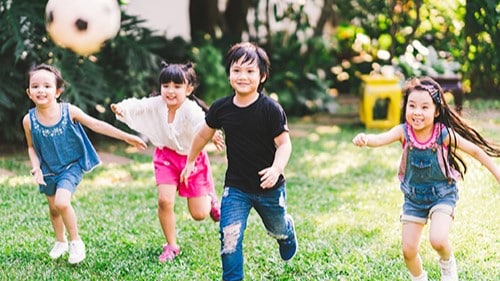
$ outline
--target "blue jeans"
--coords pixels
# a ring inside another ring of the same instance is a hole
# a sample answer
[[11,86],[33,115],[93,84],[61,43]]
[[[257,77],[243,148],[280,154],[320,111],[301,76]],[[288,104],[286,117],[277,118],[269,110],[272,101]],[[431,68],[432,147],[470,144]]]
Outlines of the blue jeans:
[[221,204],[220,236],[221,244],[221,255],[223,272],[222,279],[225,281],[243,280],[243,257],[242,244],[249,214],[253,206],[261,218],[269,235],[278,240],[286,239],[293,236],[293,230],[291,226],[285,218],[286,210],[286,192],[285,185],[281,186],[261,194],[252,194],[243,192],[237,188],[229,187],[225,187],[222,197]]

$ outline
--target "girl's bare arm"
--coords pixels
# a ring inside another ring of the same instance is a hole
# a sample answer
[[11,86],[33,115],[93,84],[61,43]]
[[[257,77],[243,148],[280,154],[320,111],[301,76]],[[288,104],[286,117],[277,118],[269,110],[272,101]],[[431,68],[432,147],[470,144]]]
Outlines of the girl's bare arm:
[[491,157],[486,154],[480,147],[469,141],[458,134],[451,134],[446,138],[445,143],[449,144],[451,139],[454,137],[456,138],[457,148],[463,151],[473,157],[489,170],[496,178],[498,183],[500,183],[500,170],[495,164]]
[[140,150],[144,150],[147,146],[142,139],[137,136],[127,133],[115,127],[108,123],[90,116],[77,107],[70,104],[70,113],[72,120],[80,122],[83,125],[95,132],[101,134],[118,139],[124,141]]
[[27,143],[28,153],[29,158],[32,166],[31,173],[33,176],[36,183],[44,185],[46,184],[43,178],[43,174],[41,170],[41,168],[40,161],[34,148],[31,136],[31,129],[30,125],[29,114],[26,114],[23,119],[23,126]]
[[403,142],[404,138],[404,133],[402,125],[397,125],[388,131],[378,134],[370,134],[360,133],[353,138],[353,143],[358,146],[362,147],[364,146],[373,147],[377,147],[386,145],[398,141]]

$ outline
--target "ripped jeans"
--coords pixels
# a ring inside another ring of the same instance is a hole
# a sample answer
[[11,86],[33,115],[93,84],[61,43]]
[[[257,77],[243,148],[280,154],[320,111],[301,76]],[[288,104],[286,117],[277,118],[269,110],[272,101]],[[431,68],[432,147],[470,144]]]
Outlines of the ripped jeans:
[[221,246],[221,254],[223,273],[222,279],[225,281],[243,280],[244,273],[243,270],[243,253],[242,244],[249,214],[253,206],[261,218],[269,235],[278,240],[287,238],[293,236],[293,229],[290,227],[285,218],[286,210],[286,192],[285,185],[278,187],[261,194],[256,194],[246,193],[236,188],[226,187],[222,195],[221,206],[220,234]]

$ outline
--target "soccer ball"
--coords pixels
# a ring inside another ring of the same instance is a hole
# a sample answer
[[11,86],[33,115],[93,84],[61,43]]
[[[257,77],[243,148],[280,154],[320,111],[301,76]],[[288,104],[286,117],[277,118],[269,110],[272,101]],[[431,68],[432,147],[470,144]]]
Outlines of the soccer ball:
[[117,33],[120,27],[121,14],[120,7],[117,0],[49,0],[46,5],[45,13],[46,17],[46,27],[51,39],[57,44],[64,48],[68,48],[80,55],[89,55],[98,51],[106,40],[113,38]]

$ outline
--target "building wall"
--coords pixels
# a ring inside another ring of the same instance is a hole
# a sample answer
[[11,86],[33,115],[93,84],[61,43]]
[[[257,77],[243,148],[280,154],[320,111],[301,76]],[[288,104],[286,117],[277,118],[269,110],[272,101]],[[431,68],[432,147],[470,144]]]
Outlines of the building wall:
[[[189,0],[129,0],[129,3],[124,7],[128,14],[138,16],[147,21],[143,24],[150,29],[171,38],[176,36],[180,36],[187,40],[190,40],[189,9]],[[319,15],[323,0],[271,0],[270,5],[278,4],[278,11],[284,10],[290,3],[305,3],[305,9],[311,22],[315,23]],[[274,22],[271,16],[271,29],[276,30],[291,29],[292,31],[296,24],[287,20],[279,22]],[[260,1],[260,11],[259,16],[264,21],[264,17],[266,1]],[[247,15],[247,22],[254,22],[254,12],[252,8]],[[218,0],[219,10],[223,11],[226,4],[226,0]],[[251,29],[252,34],[264,32],[266,30],[256,31]]]
[[170,38],[180,36],[186,39],[190,39],[189,16],[189,0],[130,0],[128,4],[124,7],[127,14],[133,15],[145,20],[144,26],[152,30],[157,31],[158,34],[162,34]]

